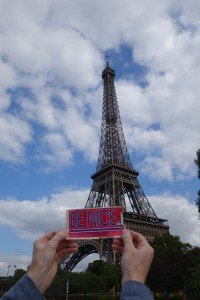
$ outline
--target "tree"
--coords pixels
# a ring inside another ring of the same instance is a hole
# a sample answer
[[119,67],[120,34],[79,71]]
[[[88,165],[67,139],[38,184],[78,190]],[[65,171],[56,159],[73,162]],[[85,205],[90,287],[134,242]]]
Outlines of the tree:
[[101,292],[101,281],[99,280],[99,276],[96,275],[86,271],[82,271],[84,272],[75,273],[75,272],[70,275],[70,283],[71,281],[69,288],[70,293],[79,294],[100,294]]
[[88,264],[87,271],[92,273],[96,275],[101,275],[103,271],[104,266],[107,264],[107,263],[101,260],[96,260]]
[[114,288],[117,293],[120,289],[121,285],[121,270],[119,265],[117,265],[109,264],[100,260],[97,260],[93,262],[88,264],[87,273],[91,273],[96,276],[99,284],[98,286],[100,294],[101,293],[109,293],[110,290]]
[[196,158],[195,161],[194,161],[198,168],[197,174],[199,179],[200,179],[200,149],[199,149],[196,154]]
[[[98,295],[109,294],[110,290],[114,288],[117,293],[121,287],[121,273],[119,265],[112,265],[104,262],[100,260],[96,260],[88,265],[87,270],[80,272],[69,272],[69,294],[90,295]],[[45,297],[48,299],[65,299],[67,278],[67,274],[65,271],[58,269],[57,275],[51,285],[45,293]]]
[[14,275],[11,280],[12,285],[13,285],[27,272],[23,269],[16,269],[14,273]]
[[66,284],[67,276],[66,272],[62,270],[59,268],[55,277],[52,283],[48,289],[46,290],[45,294],[44,294],[47,299],[65,299],[66,297]]
[[189,297],[187,298],[191,299],[196,300],[200,299],[200,248],[198,247],[192,247],[192,249],[186,253],[185,260],[186,258],[186,266],[187,264],[185,278],[184,280],[185,284],[185,290]]
[[5,293],[10,289],[12,285],[11,282],[10,277],[1,277],[0,280],[0,297],[4,295],[4,293]]
[[154,249],[155,253],[153,262],[148,276],[147,283],[150,287],[155,293],[161,293],[167,300],[171,292],[172,293],[177,292],[183,289],[184,285],[184,277],[186,269],[185,253],[192,247],[188,244],[181,243],[179,236],[173,236],[168,233],[163,234],[163,235],[155,237],[154,241],[152,245]]
[[[196,159],[194,161],[198,169],[197,172],[198,177],[200,180],[200,149],[199,149],[196,154]],[[199,215],[199,220],[200,218],[200,189],[197,193],[197,199],[195,201],[196,205],[198,209]]]

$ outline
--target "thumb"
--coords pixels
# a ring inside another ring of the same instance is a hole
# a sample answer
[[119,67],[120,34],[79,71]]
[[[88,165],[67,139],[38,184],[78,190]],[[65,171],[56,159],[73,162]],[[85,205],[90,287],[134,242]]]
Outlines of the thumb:
[[49,241],[49,245],[52,250],[56,250],[57,247],[59,243],[65,239],[68,235],[66,231],[60,231],[56,233],[53,238]]
[[124,229],[123,232],[122,236],[124,244],[124,249],[125,251],[129,250],[133,248],[135,248],[133,244],[132,237],[130,231],[126,229]]

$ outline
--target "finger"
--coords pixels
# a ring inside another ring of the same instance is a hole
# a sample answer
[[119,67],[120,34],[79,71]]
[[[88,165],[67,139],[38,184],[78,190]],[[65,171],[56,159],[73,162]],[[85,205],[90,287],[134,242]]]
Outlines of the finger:
[[57,232],[49,242],[49,247],[54,250],[55,249],[56,249],[58,245],[61,241],[65,240],[67,236],[67,232],[65,231],[60,231],[58,232]]
[[125,245],[124,244],[122,239],[114,239],[113,244],[121,246]]
[[58,252],[63,249],[72,248],[77,247],[78,249],[78,244],[73,242],[69,242],[63,241],[65,242],[61,242],[58,244],[57,251]]
[[40,242],[42,240],[46,240],[44,241],[49,240],[56,234],[56,231],[52,231],[38,238],[35,242],[36,243]]
[[134,231],[130,231],[133,241],[134,244],[136,248],[143,246],[145,246],[149,245],[149,244],[143,235],[139,233]]
[[55,235],[59,230],[54,230],[56,231],[52,231],[48,233],[41,237],[44,238],[45,238],[49,240],[50,241]]
[[118,241],[123,243],[123,239],[120,237],[116,238],[115,237],[113,241]]
[[68,249],[63,249],[57,253],[60,259],[62,259],[64,256],[69,255],[74,253],[79,249],[76,247]]
[[75,240],[71,240],[70,238],[70,240],[66,239],[61,242],[62,243],[66,244],[75,243]]
[[123,231],[123,235],[122,235],[124,246],[124,250],[127,251],[131,249],[135,248],[135,246],[133,244],[132,236],[129,230],[125,229]]
[[66,245],[66,246],[72,243],[77,243],[73,240],[64,240],[60,242],[59,245]]
[[115,251],[121,253],[122,255],[124,251],[124,247],[123,247],[116,245],[112,245],[112,249]]

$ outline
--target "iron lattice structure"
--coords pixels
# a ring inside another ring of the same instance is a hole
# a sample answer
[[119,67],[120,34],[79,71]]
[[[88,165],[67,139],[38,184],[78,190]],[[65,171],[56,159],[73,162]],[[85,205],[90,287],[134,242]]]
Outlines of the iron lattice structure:
[[[101,136],[99,154],[96,172],[91,177],[94,181],[87,201],[85,207],[89,208],[98,207],[123,206],[124,210],[123,218],[126,228],[133,229],[143,234],[150,242],[156,234],[161,234],[169,230],[166,220],[158,218],[139,183],[137,177],[139,174],[132,166],[126,144],[122,126],[114,83],[115,71],[108,65],[102,73],[104,84]],[[63,260],[61,267],[70,271],[85,257],[93,253],[99,253],[100,258],[110,263],[114,263],[121,258],[112,253],[112,239],[101,239],[99,240],[86,240],[79,242],[79,250],[68,260]]]

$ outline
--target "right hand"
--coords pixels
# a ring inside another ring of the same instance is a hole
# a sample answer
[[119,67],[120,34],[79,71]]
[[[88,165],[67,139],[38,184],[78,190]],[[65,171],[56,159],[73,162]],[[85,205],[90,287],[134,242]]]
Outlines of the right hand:
[[147,275],[153,258],[154,252],[153,248],[149,244],[145,238],[140,234],[136,232],[124,229],[122,239],[118,238],[114,239],[113,244],[113,250],[118,252],[122,254],[121,264],[122,272],[123,272],[122,283],[123,285],[126,281],[133,280],[138,281],[144,283]]
[[64,256],[72,254],[78,250],[78,245],[74,241],[66,239],[69,235],[68,231],[53,231],[41,237],[37,240],[34,243],[32,261],[27,273],[27,274],[32,280],[35,284],[41,293],[42,293],[49,287],[53,280],[56,274],[59,262]]

